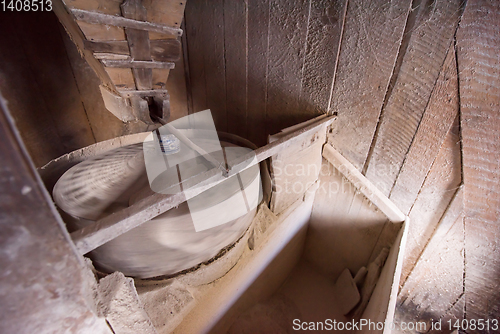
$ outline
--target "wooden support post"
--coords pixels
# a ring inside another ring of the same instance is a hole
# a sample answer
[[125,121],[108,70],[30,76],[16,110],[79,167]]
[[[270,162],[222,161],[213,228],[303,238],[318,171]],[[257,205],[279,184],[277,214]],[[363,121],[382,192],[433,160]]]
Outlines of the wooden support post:
[[387,216],[390,221],[395,223],[404,221],[406,217],[396,206],[391,200],[390,200],[374,185],[352,164],[338,152],[329,144],[325,144],[323,148],[323,157],[327,160],[349,180],[365,196]]
[[[129,207],[97,221],[70,234],[80,254],[85,254],[126,232],[179,205],[184,202],[226,180],[220,169],[214,168],[189,178],[182,183],[184,192],[171,195],[160,194],[156,193],[136,203]],[[303,138],[313,132],[317,131],[319,127],[330,125],[334,120],[335,116],[329,116],[291,133],[273,142],[228,163],[231,168],[229,177],[238,173],[302,141]],[[168,188],[178,187],[178,183]]]

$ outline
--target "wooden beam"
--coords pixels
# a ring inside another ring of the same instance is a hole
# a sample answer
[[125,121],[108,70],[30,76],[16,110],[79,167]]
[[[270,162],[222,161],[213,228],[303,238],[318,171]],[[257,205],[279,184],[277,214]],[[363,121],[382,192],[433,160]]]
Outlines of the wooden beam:
[[123,68],[144,69],[160,68],[163,69],[173,69],[176,65],[172,62],[166,62],[148,61],[144,61],[124,59],[102,59],[101,61],[105,67]]
[[[156,61],[166,62],[171,61],[176,61],[180,59],[181,49],[181,43],[176,39],[164,39],[160,40],[150,40],[150,48],[151,58]],[[83,43],[85,50],[101,53],[110,53],[122,55],[130,55],[130,50],[127,41],[101,41],[97,42],[86,40]]]
[[406,216],[398,209],[394,203],[390,200],[374,185],[352,164],[329,144],[325,144],[323,148],[323,157],[327,160],[338,170],[376,206],[386,215],[391,222],[401,222],[405,220]]
[[[184,202],[226,180],[219,168],[212,169],[187,179],[182,183],[184,192],[171,195],[155,194],[141,200],[131,206],[97,221],[70,234],[80,254],[85,254],[126,232],[179,205]],[[299,142],[305,136],[324,125],[329,126],[337,117],[329,116],[294,132],[228,163],[231,168],[229,177],[234,175],[266,159]],[[176,184],[164,191],[180,186]]]
[[167,90],[161,90],[157,89],[159,90],[119,90],[120,95],[123,97],[129,98],[134,97],[147,97],[152,96],[165,97],[169,94]]
[[110,15],[84,10],[73,8],[71,11],[77,20],[83,21],[89,23],[96,24],[109,25],[148,31],[161,33],[171,35],[178,36],[182,36],[182,29],[174,28],[167,26],[155,23],[148,22],[125,18],[120,16]]
[[[126,27],[125,30],[127,40],[131,56],[135,61],[151,61],[150,46],[149,32],[133,28]],[[142,0],[125,0],[120,6],[122,14],[125,18],[137,20],[143,22],[147,20],[147,13],[146,9],[142,4]],[[151,90],[153,85],[152,70],[151,68],[138,67],[132,67],[132,72],[134,77],[135,85],[138,90]]]
[[86,39],[80,28],[71,15],[66,7],[61,0],[53,0],[53,6],[54,12],[70,37],[80,52],[99,78],[105,87],[114,92],[117,92],[114,84],[101,63],[96,59],[94,57],[91,51],[86,50],[84,46],[84,42]]

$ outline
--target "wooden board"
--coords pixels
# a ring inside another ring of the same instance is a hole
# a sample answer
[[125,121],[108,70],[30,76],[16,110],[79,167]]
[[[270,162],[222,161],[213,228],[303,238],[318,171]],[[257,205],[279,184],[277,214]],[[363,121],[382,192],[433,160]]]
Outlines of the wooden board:
[[272,157],[271,161],[271,165],[273,185],[273,190],[270,204],[270,208],[275,214],[279,214],[300,198],[303,198],[305,192],[315,183],[318,178],[321,167],[321,153],[325,138],[325,129],[322,127],[318,133],[323,138],[314,142],[310,145],[310,138],[306,139],[310,146],[298,152],[293,155],[285,156],[278,154]]
[[386,196],[382,194],[378,188],[367,179],[344,157],[329,144],[325,144],[322,154],[325,159],[326,159],[338,170],[364,195],[380,210],[384,213],[391,222],[401,222],[405,220],[405,216]]
[[458,118],[454,126],[449,132],[430,171],[410,212],[409,216],[412,222],[409,228],[409,234],[406,253],[403,270],[402,281],[406,280],[406,278],[413,269],[421,254],[437,227],[442,217],[461,182],[461,163]]
[[193,102],[193,112],[201,111],[209,108],[212,112],[216,128],[220,131],[227,131],[226,84],[224,46],[224,8],[222,0],[216,0],[209,3],[206,1],[195,1],[187,3],[186,16],[186,24],[189,58],[189,63],[191,78],[190,78]]
[[99,87],[100,81],[92,69],[85,60],[80,55],[76,47],[62,27],[61,26],[60,32],[65,45],[68,56],[73,72],[89,122],[96,140],[98,142],[132,133],[132,131],[146,131],[147,125],[139,121],[137,123],[142,125],[142,129],[132,124],[127,124],[122,122],[106,109]]
[[349,2],[347,10],[337,69],[329,112],[337,112],[339,116],[338,122],[328,137],[331,144],[357,168],[361,170],[369,151],[371,143],[392,71],[395,63],[407,16],[410,9],[411,1],[383,1],[357,0]]
[[389,197],[405,214],[408,214],[437,155],[446,135],[449,131],[458,113],[459,106],[458,95],[458,82],[455,53],[455,48],[451,46],[442,69],[432,93],[427,107],[405,159]]
[[371,327],[365,328],[364,333],[391,333],[389,325],[393,323],[396,303],[400,279],[400,275],[408,236],[408,228],[411,223],[408,219],[400,225],[400,228],[395,239],[393,241],[389,253],[367,306],[360,319],[369,319],[375,323],[384,323],[388,325],[383,329],[375,328]]
[[305,48],[310,8],[310,1],[301,0],[292,2],[286,1],[270,2],[269,27],[268,79],[267,116],[265,125],[267,133],[276,133],[284,127],[296,124],[298,118],[302,113],[299,102],[305,53]]
[[334,2],[326,0],[315,0],[310,2],[310,12],[308,20],[308,29],[300,97],[301,112],[306,116],[310,117],[327,112],[331,102],[332,88],[334,82],[337,67],[338,55],[343,34],[345,14],[347,7],[347,1],[343,0]]
[[408,42],[408,47],[405,53],[398,56],[403,58],[393,89],[389,90],[390,96],[386,97],[387,102],[383,108],[370,154],[365,164],[366,176],[373,182],[379,184],[380,190],[389,195],[417,130],[429,100],[456,29],[461,12],[461,0],[439,2],[423,1],[417,10],[420,12]]
[[454,321],[464,319],[463,303],[464,299],[464,279],[465,268],[464,256],[465,252],[464,233],[463,188],[460,188],[432,237],[422,253],[412,272],[403,283],[398,299],[397,316],[398,321],[424,321],[429,329],[432,323],[440,320],[444,323],[443,328],[448,328],[446,321],[450,320]]
[[267,114],[267,62],[269,50],[269,42],[268,38],[269,30],[269,12],[270,0],[254,1],[248,3],[248,20],[247,24],[248,38],[248,53],[247,60],[248,64],[247,91],[247,131],[248,139],[259,146],[264,145],[267,141],[266,134],[264,130]]
[[468,1],[457,35],[457,50],[460,96],[463,155],[465,222],[466,268],[465,292],[467,319],[492,318],[500,318],[500,260],[498,255],[500,235],[499,221],[500,189],[498,180],[500,171],[500,113],[500,63],[499,59],[500,51],[500,2]]
[[243,0],[233,0],[224,3],[224,28],[229,34],[225,33],[224,40],[225,68],[227,120],[227,132],[237,134],[244,138],[248,138],[247,131],[247,99],[248,89],[247,85],[248,79],[248,66],[247,57],[248,53],[247,20],[247,1]]
[[[3,33],[0,39],[0,59],[3,65],[1,72],[0,88],[4,90],[15,118],[37,166],[42,165],[54,158],[78,148],[92,144],[95,140],[79,93],[59,30],[57,19],[53,13],[35,13],[31,14],[18,14],[6,15],[1,24]],[[24,22],[29,19],[29,23]]]

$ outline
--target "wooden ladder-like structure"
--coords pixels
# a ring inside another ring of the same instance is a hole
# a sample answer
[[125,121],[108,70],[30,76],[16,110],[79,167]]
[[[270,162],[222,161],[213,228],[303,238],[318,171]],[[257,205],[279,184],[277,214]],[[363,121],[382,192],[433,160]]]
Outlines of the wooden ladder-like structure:
[[102,83],[100,87],[106,108],[124,122],[139,120],[152,125],[151,114],[163,120],[168,120],[170,113],[169,95],[166,86],[170,69],[174,69],[174,62],[180,58],[181,44],[178,39],[182,34],[180,27],[184,12],[185,0],[169,1],[131,0],[119,1],[109,0],[60,0],[54,0],[54,11],[83,56],[97,74]]

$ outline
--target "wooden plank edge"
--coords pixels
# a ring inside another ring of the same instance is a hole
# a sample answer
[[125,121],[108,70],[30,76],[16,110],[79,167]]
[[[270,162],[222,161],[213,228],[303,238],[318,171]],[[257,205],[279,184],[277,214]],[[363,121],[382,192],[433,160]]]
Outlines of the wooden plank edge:
[[341,173],[366,197],[379,209],[384,213],[391,222],[398,223],[405,221],[406,215],[386,196],[374,185],[353,165],[329,144],[327,142],[323,147],[323,157],[328,161]]
[[[131,206],[92,223],[77,231],[71,233],[71,237],[79,253],[83,255],[128,231],[175,207],[201,193],[213,187],[227,179],[217,167],[183,181],[184,192],[171,195],[166,195],[157,193],[141,200]],[[329,116],[283,137],[273,142],[228,163],[232,167],[229,173],[229,177],[246,169],[276,154],[295,143],[302,137],[307,135],[312,131],[316,131],[318,127],[330,125],[337,117]],[[164,191],[179,186],[179,184],[175,184]]]
[[106,58],[108,59],[101,59],[101,61],[105,67],[120,68],[129,68],[148,69],[146,68],[153,69],[173,69],[176,65],[172,62],[147,61],[141,61],[129,59],[112,59]]
[[135,29],[139,30],[143,30],[178,36],[182,35],[183,31],[178,28],[173,28],[165,25],[149,22],[140,21],[119,16],[104,14],[96,12],[73,8],[71,11],[77,20],[83,21],[88,23],[95,24],[109,25]]
[[128,98],[135,97],[147,97],[152,96],[163,97],[167,97],[168,95],[168,91],[163,89],[159,89],[157,90],[120,90],[118,91],[122,97]]

